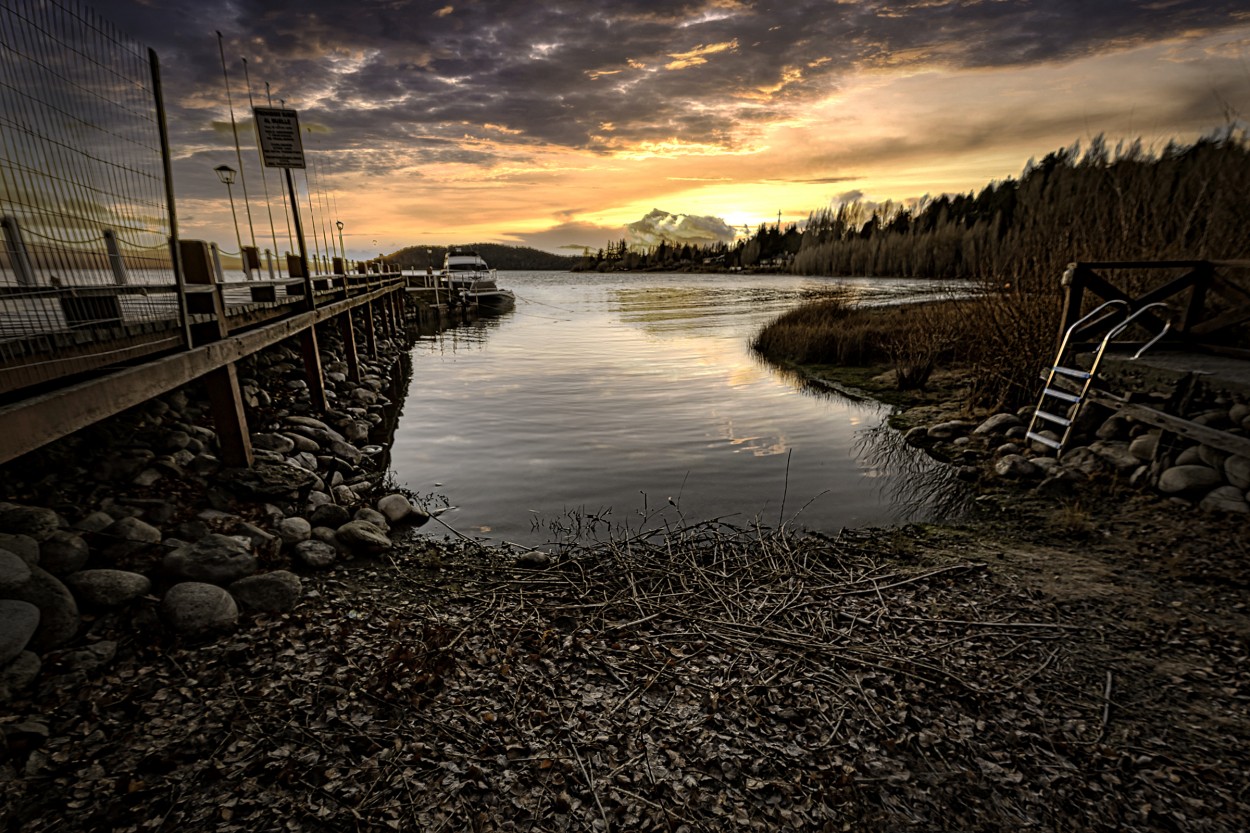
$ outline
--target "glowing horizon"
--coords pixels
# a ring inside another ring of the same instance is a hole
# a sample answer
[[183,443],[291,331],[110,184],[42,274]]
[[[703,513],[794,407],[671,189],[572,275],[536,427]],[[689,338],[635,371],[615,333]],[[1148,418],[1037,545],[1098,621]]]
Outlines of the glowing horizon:
[[[224,162],[236,167],[215,36],[204,37],[203,20],[228,20],[223,29],[257,245],[286,247],[277,170],[262,181],[251,139],[240,58],[247,57],[255,96],[273,95],[301,113],[316,191],[310,233],[341,218],[349,255],[359,258],[409,245],[496,242],[559,251],[601,247],[653,212],[719,221],[732,229],[804,221],[811,212],[856,194],[868,202],[909,202],[928,195],[977,191],[992,181],[1019,176],[1028,160],[1102,134],[1110,145],[1141,139],[1148,147],[1193,140],[1238,120],[1250,101],[1250,74],[1245,70],[1250,14],[1230,3],[1088,4],[1080,15],[1057,14],[1040,2],[1004,8],[925,3],[880,10],[876,4],[800,2],[784,10],[763,10],[750,3],[707,0],[676,6],[637,0],[626,12],[557,2],[521,16],[496,14],[492,2],[438,9],[398,0],[394,13],[420,30],[406,40],[366,10],[356,13],[316,0],[300,15],[278,15],[258,0],[155,10],[139,0],[111,0],[98,9],[161,54],[175,155],[175,179],[183,236],[234,241],[228,205],[211,169]],[[261,186],[269,190],[277,234],[271,234]],[[245,243],[251,235],[240,207]]]

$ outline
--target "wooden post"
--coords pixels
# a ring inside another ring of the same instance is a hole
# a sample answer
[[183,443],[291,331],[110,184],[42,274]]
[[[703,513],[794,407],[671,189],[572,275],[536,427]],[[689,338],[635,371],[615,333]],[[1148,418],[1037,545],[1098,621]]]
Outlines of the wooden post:
[[[208,372],[204,377],[223,462],[229,467],[250,467],[253,463],[253,452],[235,366],[231,363]],[[190,314],[210,314],[213,319],[192,326],[192,336],[195,346],[220,340],[228,334],[221,296],[216,290],[216,274],[215,253],[207,242],[195,240],[179,240],[180,253],[187,285],[209,285],[215,291],[188,293],[187,308]]]
[[1062,340],[1063,336],[1074,323],[1081,318],[1081,310],[1085,288],[1084,273],[1084,267],[1077,263],[1070,263],[1060,282],[1065,289],[1065,296],[1059,332],[1057,336],[1058,341]]
[[369,301],[364,305],[366,346],[368,354],[376,358],[378,355],[375,319],[376,312],[373,301]]
[[360,382],[360,367],[352,318],[352,311],[348,310],[337,316],[344,348],[344,360],[348,367],[347,377],[354,382]]
[[395,328],[393,333],[397,336],[402,336],[404,331],[404,324],[402,310],[402,298],[399,292],[392,292],[388,297],[393,309],[393,317]]
[[300,332],[300,350],[305,370],[305,377],[308,384],[312,405],[319,413],[327,410],[328,402],[325,392],[324,379],[315,326],[310,326]]
[[1184,318],[1183,329],[1186,333],[1202,321],[1205,311],[1205,298],[1214,276],[1214,265],[1209,262],[1205,262],[1194,269],[1194,280],[1189,301]]

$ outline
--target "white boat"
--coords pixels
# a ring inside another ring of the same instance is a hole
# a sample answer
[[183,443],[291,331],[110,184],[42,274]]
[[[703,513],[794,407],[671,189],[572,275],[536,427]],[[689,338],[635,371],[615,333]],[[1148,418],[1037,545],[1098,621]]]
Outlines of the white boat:
[[495,314],[506,312],[515,306],[515,296],[513,292],[498,287],[496,280],[496,270],[489,268],[483,258],[475,252],[463,252],[449,249],[445,257],[441,278],[443,286],[447,287],[454,296],[477,305],[480,313]]

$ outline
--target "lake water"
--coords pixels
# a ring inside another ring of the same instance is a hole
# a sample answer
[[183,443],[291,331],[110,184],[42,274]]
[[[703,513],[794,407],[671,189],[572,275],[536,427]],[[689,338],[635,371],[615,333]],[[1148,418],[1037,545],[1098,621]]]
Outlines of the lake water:
[[594,517],[600,535],[608,525],[633,529],[721,518],[738,525],[788,525],[836,534],[842,527],[888,524],[949,513],[961,490],[947,470],[902,443],[897,433],[884,426],[888,408],[813,388],[753,356],[748,341],[770,319],[801,302],[841,288],[863,304],[880,304],[948,291],[930,282],[880,279],[829,279],[758,275],[598,274],[504,272],[498,282],[518,294],[517,310],[419,340],[412,349],[412,378],[391,451],[396,483],[451,508],[440,519],[465,536],[535,546],[564,538]]

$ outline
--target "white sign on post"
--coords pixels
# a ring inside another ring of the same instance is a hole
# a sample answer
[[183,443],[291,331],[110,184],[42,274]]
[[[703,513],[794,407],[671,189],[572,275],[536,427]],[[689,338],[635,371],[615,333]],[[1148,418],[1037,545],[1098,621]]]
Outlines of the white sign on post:
[[288,109],[255,107],[253,111],[260,141],[262,155],[265,167],[290,168],[306,168],[297,111]]

